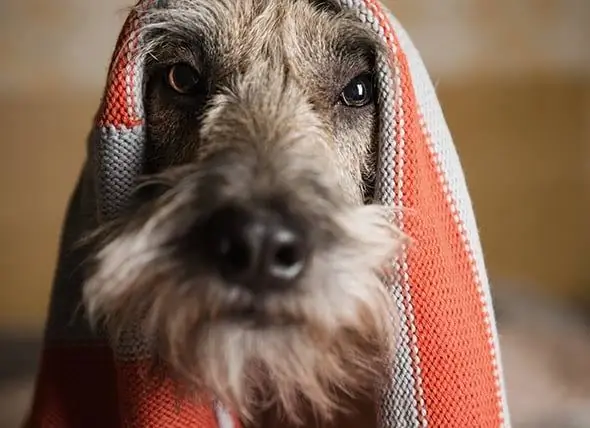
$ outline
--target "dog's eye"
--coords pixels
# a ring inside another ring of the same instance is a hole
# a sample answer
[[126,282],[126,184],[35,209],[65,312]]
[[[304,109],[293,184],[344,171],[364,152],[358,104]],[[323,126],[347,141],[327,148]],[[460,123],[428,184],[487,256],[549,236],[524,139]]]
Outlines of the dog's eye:
[[340,96],[341,101],[347,106],[359,108],[365,106],[373,101],[373,88],[372,75],[369,73],[364,73],[352,79],[342,92]]
[[171,66],[168,72],[167,79],[168,83],[172,89],[181,94],[192,94],[199,87],[200,81],[197,71],[189,65],[184,63],[182,63]]

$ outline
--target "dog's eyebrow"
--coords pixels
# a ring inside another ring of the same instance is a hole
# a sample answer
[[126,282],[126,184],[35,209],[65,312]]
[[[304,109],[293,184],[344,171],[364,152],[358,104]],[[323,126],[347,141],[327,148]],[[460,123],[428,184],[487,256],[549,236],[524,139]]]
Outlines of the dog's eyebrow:
[[332,46],[333,51],[341,62],[353,64],[364,64],[365,67],[370,68],[374,66],[377,56],[387,51],[377,35],[361,23],[356,20],[356,18],[346,14],[346,11],[343,16],[341,12],[337,18],[338,22],[337,29],[334,35]]
[[341,52],[360,52],[374,56],[377,52],[382,50],[382,43],[380,42],[379,37],[364,24],[359,21],[352,11],[345,9],[339,1],[335,0],[308,0],[315,8],[321,11],[329,13],[338,22],[337,29],[337,37],[340,41],[337,46]]
[[311,4],[319,10],[328,11],[333,13],[337,13],[342,11],[343,9],[342,5],[336,0],[309,0]]
[[217,31],[218,25],[229,13],[225,3],[218,3],[218,7],[201,0],[185,0],[185,3],[181,3],[175,8],[153,8],[145,12],[144,23],[140,30],[144,39],[143,54],[152,54],[162,50],[170,52],[193,45],[195,40],[199,40],[199,46],[203,51],[213,49],[210,36]]
[[337,53],[343,56],[359,58],[359,55],[367,60],[374,61],[377,55],[386,51],[378,35],[358,19],[352,11],[345,8],[339,3],[334,0],[310,0],[316,7],[331,14],[334,24],[334,47]]
[[362,59],[368,61],[374,61],[378,53],[381,49],[379,41],[376,38],[364,33],[354,33],[352,34],[348,32],[340,35],[337,40],[334,46],[337,54],[342,58],[347,58]]

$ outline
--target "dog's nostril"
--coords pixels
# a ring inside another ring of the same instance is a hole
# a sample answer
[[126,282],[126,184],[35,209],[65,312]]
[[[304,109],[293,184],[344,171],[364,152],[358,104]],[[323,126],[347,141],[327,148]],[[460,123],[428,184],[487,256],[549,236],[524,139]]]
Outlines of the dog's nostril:
[[287,280],[297,277],[303,268],[305,259],[304,244],[295,234],[287,230],[277,230],[269,239],[268,263],[271,274],[277,277]]
[[302,234],[289,224],[288,218],[273,211],[245,209],[231,206],[223,208],[215,212],[204,226],[205,250],[219,272],[226,280],[252,289],[261,290],[268,288],[281,288],[293,282],[303,271],[307,257],[306,246]]
[[226,264],[234,270],[240,271],[248,269],[249,265],[251,264],[252,254],[250,254],[250,250],[246,241],[238,236],[228,236],[221,237],[217,250],[218,256],[223,259]]
[[215,212],[204,226],[205,250],[223,276],[234,279],[250,275],[256,267],[262,241],[261,237],[263,227],[255,222],[252,216],[248,211],[234,207],[225,207]]

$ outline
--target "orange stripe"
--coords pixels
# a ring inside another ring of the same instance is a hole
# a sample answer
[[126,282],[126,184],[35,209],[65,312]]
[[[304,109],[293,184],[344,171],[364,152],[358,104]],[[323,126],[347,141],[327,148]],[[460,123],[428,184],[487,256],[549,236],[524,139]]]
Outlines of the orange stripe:
[[211,399],[204,398],[200,400],[180,399],[177,390],[170,379],[164,379],[156,378],[150,371],[150,362],[123,362],[117,361],[118,387],[123,426],[131,428],[185,428],[189,427],[208,428],[217,428],[217,422]]
[[[130,105],[129,98],[126,90],[129,85],[133,89],[134,83],[137,76],[133,75],[128,75],[127,67],[133,64],[129,60],[128,55],[137,49],[137,40],[130,41],[129,38],[132,32],[136,30],[138,17],[136,11],[132,9],[119,35],[113,59],[109,69],[105,98],[99,114],[97,118],[97,125],[102,126],[107,125],[133,127],[144,121],[137,114],[135,106]],[[126,78],[130,79],[129,84]]]
[[408,269],[417,334],[424,402],[426,406],[428,423],[436,427],[463,428],[469,427],[486,428],[498,427],[502,424],[491,339],[484,317],[478,282],[473,272],[475,267],[465,248],[460,229],[454,219],[436,167],[436,161],[429,149],[430,142],[420,126],[415,95],[411,83],[408,61],[396,40],[405,113],[405,150],[403,196],[403,206],[413,214],[406,217],[404,230],[415,241],[407,255]]
[[107,346],[59,345],[48,345],[43,351],[32,408],[25,427],[30,428],[101,428],[121,426],[117,407],[116,382],[113,360],[111,350]]
[[[169,379],[161,380],[150,373],[150,362],[114,362],[111,348],[105,345],[88,346],[84,345],[55,345],[46,347],[43,352],[32,409],[24,426],[28,428],[108,428],[124,426],[128,428],[185,428],[189,427],[208,428],[218,428],[216,417],[211,400],[202,400],[196,403],[191,400],[178,398],[177,391]],[[240,428],[239,421],[234,418],[235,428]]]

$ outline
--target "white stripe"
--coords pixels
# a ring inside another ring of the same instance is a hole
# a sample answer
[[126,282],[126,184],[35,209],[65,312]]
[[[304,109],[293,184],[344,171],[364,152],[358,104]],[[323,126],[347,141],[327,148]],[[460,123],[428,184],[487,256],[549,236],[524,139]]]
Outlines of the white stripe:
[[218,424],[218,428],[235,428],[233,419],[230,413],[226,409],[220,402],[216,401],[214,405],[215,411],[216,416]]
[[[421,409],[421,413],[416,418],[423,428],[428,426],[426,403],[424,399],[424,392],[422,386],[420,355],[418,349],[414,310],[412,302],[411,286],[408,272],[409,268],[407,264],[407,252],[404,250],[401,260],[401,285],[405,291],[405,306],[409,323],[410,354],[413,362],[413,367],[415,370],[412,376],[415,383],[416,394],[419,402],[416,410]],[[397,158],[399,162],[398,169],[400,174],[396,178],[396,194],[400,207],[403,208],[403,196],[404,178],[403,174],[405,149],[405,116],[403,98],[403,89],[401,83],[401,72],[398,61],[394,65],[394,76],[396,87],[395,99],[399,109],[393,109],[396,113],[397,125],[399,128],[399,138],[396,147]],[[404,229],[403,218],[404,210],[400,209],[400,229]]]

